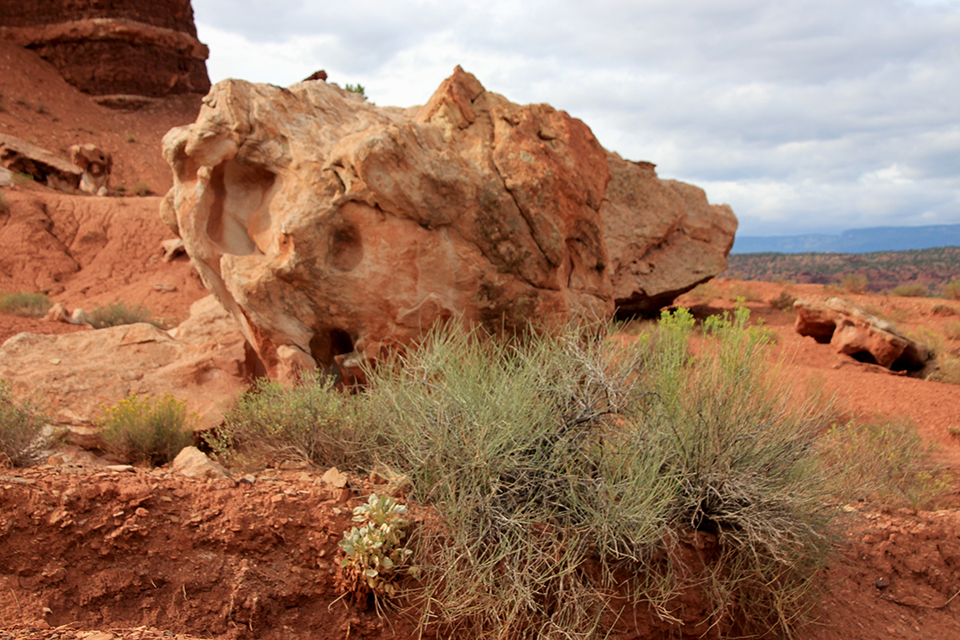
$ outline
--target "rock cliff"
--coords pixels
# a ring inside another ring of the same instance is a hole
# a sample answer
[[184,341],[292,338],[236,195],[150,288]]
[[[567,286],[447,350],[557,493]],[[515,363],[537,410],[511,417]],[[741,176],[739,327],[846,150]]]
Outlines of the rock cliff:
[[67,81],[84,92],[95,96],[126,95],[156,97],[181,93],[204,93],[210,89],[205,63],[209,50],[198,41],[189,0],[37,0],[30,2],[16,2],[5,0],[0,5],[0,38],[9,39],[33,50],[56,67]]
[[436,322],[455,317],[497,331],[611,317],[617,305],[626,312],[650,311],[724,270],[737,222],[729,207],[709,205],[701,189],[657,178],[650,163],[632,163],[604,150],[584,123],[546,105],[517,105],[487,90],[459,66],[422,108],[376,108],[359,96],[322,82],[306,82],[283,88],[228,79],[212,88],[195,124],[171,130],[164,139],[164,156],[174,170],[174,185],[164,201],[162,217],[181,237],[205,284],[237,318],[271,376],[291,381],[300,369],[319,366],[351,375],[362,360],[413,341]]

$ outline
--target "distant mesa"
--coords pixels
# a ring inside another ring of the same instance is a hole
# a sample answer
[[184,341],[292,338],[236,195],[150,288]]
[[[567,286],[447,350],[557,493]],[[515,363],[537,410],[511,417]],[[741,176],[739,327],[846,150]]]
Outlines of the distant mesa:
[[0,4],[0,38],[11,40],[34,51],[57,68],[64,79],[85,93],[103,98],[102,102],[108,106],[129,106],[137,102],[131,98],[155,98],[184,93],[206,93],[211,86],[206,68],[208,49],[197,38],[192,8],[189,0],[115,0],[108,2],[93,0],[36,0],[29,2],[8,1]]
[[814,252],[867,253],[883,251],[903,251],[955,246],[960,246],[960,224],[908,227],[876,227],[846,230],[838,235],[812,234],[789,236],[737,236],[731,254],[768,253],[803,253]]

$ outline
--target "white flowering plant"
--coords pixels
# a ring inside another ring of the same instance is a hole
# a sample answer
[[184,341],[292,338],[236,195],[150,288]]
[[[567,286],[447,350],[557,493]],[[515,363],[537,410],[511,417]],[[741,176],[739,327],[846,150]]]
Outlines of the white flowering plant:
[[398,589],[396,582],[401,573],[408,569],[407,562],[412,553],[403,543],[406,536],[406,528],[410,521],[405,518],[407,508],[388,496],[378,497],[375,493],[370,495],[367,502],[355,508],[353,520],[362,524],[345,533],[339,545],[344,555],[339,564],[343,570],[341,584],[344,591],[353,592],[358,599],[370,593],[380,596],[394,596]]

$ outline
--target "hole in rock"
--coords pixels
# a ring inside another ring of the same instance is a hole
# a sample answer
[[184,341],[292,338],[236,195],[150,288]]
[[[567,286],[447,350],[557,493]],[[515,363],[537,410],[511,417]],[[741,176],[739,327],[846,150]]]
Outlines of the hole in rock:
[[341,329],[334,328],[329,330],[320,330],[310,341],[310,347],[311,355],[320,367],[328,374],[338,372],[334,360],[335,356],[354,352],[354,343],[349,333]]
[[861,351],[849,355],[859,362],[870,364],[878,364],[877,360],[876,360],[872,354],[867,351]]

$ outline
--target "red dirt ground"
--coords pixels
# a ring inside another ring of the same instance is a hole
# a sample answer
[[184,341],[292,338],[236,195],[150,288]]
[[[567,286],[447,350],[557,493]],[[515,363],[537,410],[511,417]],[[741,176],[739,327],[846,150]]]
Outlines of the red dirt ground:
[[[323,470],[258,471],[254,484],[190,480],[163,470],[110,471],[89,455],[72,454],[62,463],[19,470],[0,469],[0,638],[218,638],[415,638],[414,627],[398,614],[379,619],[375,612],[338,599],[332,582],[337,542],[349,524],[350,509],[375,488],[354,477],[348,494],[329,490],[319,479]],[[57,195],[37,185],[25,184],[1,190],[11,212],[0,214],[0,262],[0,292],[45,289],[71,309],[120,300],[149,307],[157,317],[184,318],[190,303],[207,294],[186,259],[161,262],[159,241],[173,237],[156,216],[159,198],[95,199]],[[816,620],[801,629],[797,637],[815,640],[891,639],[960,639],[960,485],[954,484],[940,511],[878,510],[851,506],[840,551],[823,576],[823,593]],[[76,142],[98,142],[116,155],[115,184],[145,181],[161,195],[172,181],[159,153],[159,139],[170,126],[193,121],[198,103],[178,98],[132,114],[102,109],[64,83],[52,69],[31,53],[0,41],[0,130],[57,151]],[[848,415],[909,416],[925,440],[939,445],[938,460],[960,484],[960,440],[947,429],[960,425],[960,387],[877,372],[792,331],[794,313],[777,311],[767,303],[786,289],[797,297],[828,297],[821,286],[717,281],[713,300],[682,298],[679,303],[731,310],[733,297],[746,293],[753,313],[781,336],[775,354],[804,386],[810,381],[836,393]],[[931,307],[943,303],[960,311],[958,301],[847,295],[854,303],[888,315],[906,332],[925,327],[940,333],[960,316],[935,316]],[[699,637],[702,627],[671,628],[643,615],[635,625],[618,625],[611,639]],[[52,334],[81,328],[0,314],[0,342],[20,331]],[[175,284],[175,293],[156,292],[157,283]],[[960,349],[958,340],[945,340],[946,350]]]

